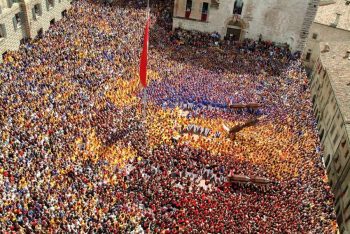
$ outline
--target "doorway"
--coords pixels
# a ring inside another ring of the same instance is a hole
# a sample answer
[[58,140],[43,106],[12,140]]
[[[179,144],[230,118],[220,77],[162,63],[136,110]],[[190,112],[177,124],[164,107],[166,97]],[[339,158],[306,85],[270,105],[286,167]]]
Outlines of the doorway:
[[50,22],[50,26],[54,25],[55,23],[55,19],[52,19]]
[[38,38],[42,38],[43,34],[43,30],[41,27],[37,32],[37,36]]
[[65,10],[61,12],[62,18],[67,16],[67,10]]
[[232,28],[227,28],[227,31],[226,36],[228,39],[229,40],[234,41],[238,41],[240,40],[241,30],[242,29]]
[[2,59],[6,59],[5,58],[8,52],[6,50],[3,54],[2,52]]

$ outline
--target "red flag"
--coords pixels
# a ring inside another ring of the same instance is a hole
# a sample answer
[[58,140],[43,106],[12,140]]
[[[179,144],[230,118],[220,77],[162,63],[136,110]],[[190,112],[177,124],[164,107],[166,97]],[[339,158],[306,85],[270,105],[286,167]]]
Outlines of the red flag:
[[147,70],[148,54],[149,36],[149,29],[150,19],[148,18],[145,29],[144,38],[143,50],[142,51],[140,65],[140,81],[144,88],[145,87],[147,86]]

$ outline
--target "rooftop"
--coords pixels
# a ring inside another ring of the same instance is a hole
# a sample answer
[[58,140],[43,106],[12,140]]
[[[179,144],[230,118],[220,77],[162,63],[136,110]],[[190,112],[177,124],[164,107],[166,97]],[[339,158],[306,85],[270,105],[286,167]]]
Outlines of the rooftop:
[[323,66],[326,70],[328,75],[339,107],[344,119],[344,121],[350,123],[350,61],[347,55],[346,59],[345,57],[348,51],[350,51],[350,41],[344,42],[320,42],[320,51],[322,51],[327,43],[329,46],[329,52],[320,52],[320,58]]
[[346,30],[350,30],[350,4],[346,5],[347,0],[336,0],[332,1],[328,1],[331,3],[327,4],[321,4],[318,8],[316,16],[314,22],[322,24],[331,26],[335,21],[336,23],[337,14],[340,14],[339,21],[336,27],[337,28]]

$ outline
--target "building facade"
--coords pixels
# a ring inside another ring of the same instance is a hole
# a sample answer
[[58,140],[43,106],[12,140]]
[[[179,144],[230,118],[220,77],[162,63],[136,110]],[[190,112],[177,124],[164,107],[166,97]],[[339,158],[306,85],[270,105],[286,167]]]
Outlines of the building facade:
[[2,60],[3,54],[10,50],[16,50],[19,48],[21,41],[30,38],[34,38],[41,35],[48,29],[50,25],[61,19],[67,12],[71,5],[71,0],[0,0],[0,63]]
[[350,41],[350,1],[342,0],[321,0],[319,6],[315,19],[311,27],[307,43],[304,49],[302,57],[304,65],[311,70],[319,56],[319,52],[318,50],[320,42],[329,41]]
[[317,126],[323,151],[323,160],[327,171],[329,183],[335,196],[335,208],[339,227],[341,233],[350,233],[350,142],[350,94],[350,41],[345,42],[320,42],[318,51],[320,55],[315,64],[311,77],[311,87],[313,107],[317,122]]
[[290,1],[272,0],[175,0],[174,7],[173,28],[182,28],[188,30],[194,30],[211,33],[212,32],[218,32],[222,37],[226,37],[235,40],[241,40],[248,38],[256,40],[260,38],[279,43],[288,43],[293,51],[302,51],[306,42],[308,36],[308,32],[316,14],[319,0],[294,0]]

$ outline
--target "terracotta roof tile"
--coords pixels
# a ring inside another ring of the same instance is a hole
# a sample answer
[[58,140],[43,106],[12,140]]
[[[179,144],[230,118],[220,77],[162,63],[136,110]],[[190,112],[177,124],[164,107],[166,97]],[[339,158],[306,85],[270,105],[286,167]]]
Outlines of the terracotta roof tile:
[[350,4],[348,5],[344,4],[347,2],[344,0],[335,0],[335,3],[322,6],[319,6],[318,9],[314,22],[326,25],[330,25],[335,22],[337,15],[337,13],[341,14],[339,20],[339,24],[338,22],[337,28],[346,30],[350,30]]
[[329,52],[320,52],[320,58],[323,66],[326,70],[330,80],[331,85],[337,101],[340,110],[344,118],[345,123],[346,122],[350,121],[350,60],[345,57],[347,51],[350,50],[350,40],[345,42],[324,42],[320,43],[320,51],[324,50],[325,44],[328,44],[330,48]]

